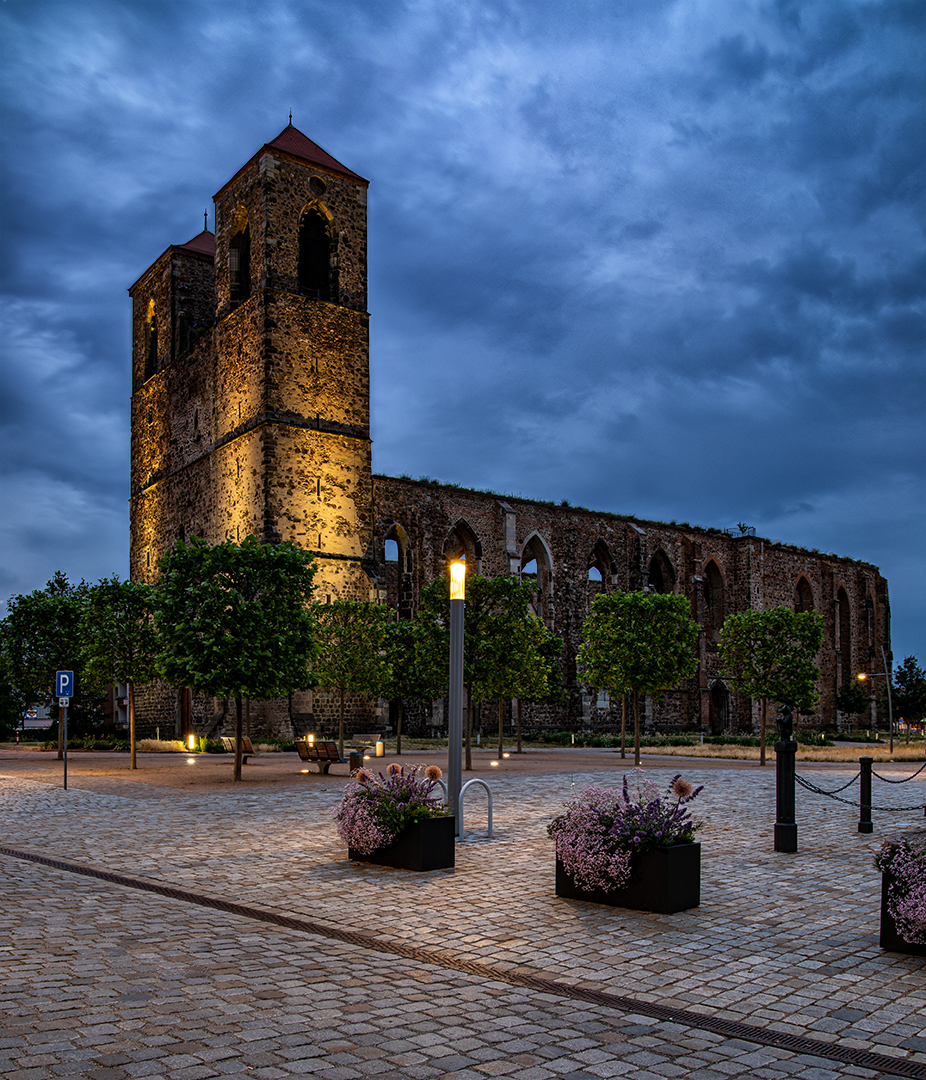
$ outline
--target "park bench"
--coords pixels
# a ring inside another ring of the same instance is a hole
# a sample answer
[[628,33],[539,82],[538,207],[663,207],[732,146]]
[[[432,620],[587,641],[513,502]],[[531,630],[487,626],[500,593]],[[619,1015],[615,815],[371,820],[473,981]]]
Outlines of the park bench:
[[[248,756],[255,756],[255,752],[252,745],[249,737],[242,737],[241,743],[242,749],[242,762],[246,765]],[[222,744],[226,751],[232,753],[236,753],[236,739],[233,737],[221,737]]]
[[318,764],[320,774],[328,774],[331,765],[337,763],[345,763],[349,765],[349,771],[352,773],[362,765],[362,754],[351,752],[346,760],[340,756],[337,741],[320,741],[296,740],[295,745],[301,760]]

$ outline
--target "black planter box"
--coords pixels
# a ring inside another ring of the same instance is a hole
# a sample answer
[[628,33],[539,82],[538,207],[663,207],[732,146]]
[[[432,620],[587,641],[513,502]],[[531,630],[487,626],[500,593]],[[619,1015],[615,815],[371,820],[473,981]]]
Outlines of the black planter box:
[[417,871],[429,871],[439,869],[453,868],[455,864],[455,820],[453,816],[423,818],[407,827],[393,843],[365,855],[349,847],[349,859],[356,861],[362,861],[378,865]]
[[579,887],[565,871],[558,858],[556,862],[556,895],[566,898],[639,910],[668,914],[699,906],[700,902],[700,843],[682,843],[634,855],[630,880],[625,888],[617,889],[586,891]]
[[880,947],[888,951],[904,953],[917,956],[926,956],[926,945],[907,942],[898,933],[895,921],[888,910],[888,891],[894,877],[888,873],[883,871],[882,876],[881,907],[880,934]]

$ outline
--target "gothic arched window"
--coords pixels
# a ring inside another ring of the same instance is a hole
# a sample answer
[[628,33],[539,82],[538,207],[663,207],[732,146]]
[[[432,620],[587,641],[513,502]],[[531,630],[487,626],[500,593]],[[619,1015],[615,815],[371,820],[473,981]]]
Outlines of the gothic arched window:
[[795,613],[813,612],[815,607],[812,589],[805,576],[801,576],[798,581],[795,589],[794,606]]
[[709,641],[715,641],[719,636],[725,617],[725,601],[723,577],[719,568],[714,560],[710,560],[705,568],[704,574],[705,614],[704,626]]
[[648,569],[649,584],[656,593],[673,593],[675,585],[675,572],[665,552],[660,549],[654,555],[650,561]]
[[323,215],[313,206],[304,211],[300,222],[298,238],[299,246],[298,278],[300,292],[308,297],[324,301],[331,301],[331,245],[328,223]]

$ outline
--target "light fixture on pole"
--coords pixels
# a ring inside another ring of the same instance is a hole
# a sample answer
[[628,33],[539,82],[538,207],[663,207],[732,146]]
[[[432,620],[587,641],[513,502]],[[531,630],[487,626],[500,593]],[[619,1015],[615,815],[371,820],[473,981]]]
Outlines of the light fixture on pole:
[[893,753],[893,720],[891,687],[892,679],[891,671],[888,665],[884,646],[880,646],[885,670],[881,672],[859,673],[857,677],[861,682],[871,677],[886,677],[887,681],[887,693],[889,716],[889,726],[890,730],[889,743],[890,752]]
[[450,630],[448,748],[448,799],[455,822],[455,835],[460,836],[460,794],[462,783],[462,729],[464,634],[465,584],[466,566],[464,561],[456,560],[450,563]]

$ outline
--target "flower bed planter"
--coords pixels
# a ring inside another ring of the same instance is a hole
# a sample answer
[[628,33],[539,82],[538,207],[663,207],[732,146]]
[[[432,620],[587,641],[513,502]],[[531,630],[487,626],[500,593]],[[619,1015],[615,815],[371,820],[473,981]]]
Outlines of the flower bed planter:
[[365,854],[349,847],[349,859],[356,861],[362,861],[384,866],[417,871],[428,871],[455,867],[455,857],[454,816],[422,818],[408,826],[392,844]]
[[625,888],[587,891],[577,886],[564,869],[560,860],[556,860],[556,895],[566,898],[639,910],[668,914],[699,906],[700,902],[700,844],[695,842],[676,844],[634,855],[630,880]]
[[888,909],[888,891],[893,880],[892,875],[885,870],[882,874],[880,933],[879,943],[881,948],[889,951],[918,956],[926,956],[926,944],[919,944],[908,942],[898,933],[895,921]]

